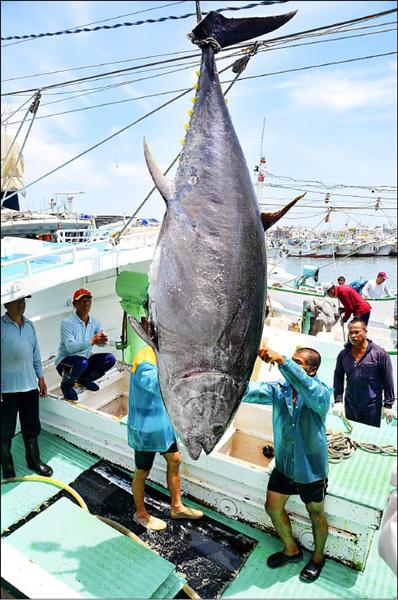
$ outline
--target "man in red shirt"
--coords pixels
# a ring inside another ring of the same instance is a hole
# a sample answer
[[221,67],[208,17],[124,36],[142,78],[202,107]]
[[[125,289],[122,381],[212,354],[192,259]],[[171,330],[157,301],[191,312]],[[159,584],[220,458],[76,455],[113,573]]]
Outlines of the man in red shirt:
[[367,326],[369,320],[371,309],[371,305],[356,291],[351,287],[347,285],[335,285],[333,282],[323,285],[324,294],[332,298],[337,298],[343,306],[341,310],[343,313],[343,322],[347,322],[352,314],[353,318],[363,320]]

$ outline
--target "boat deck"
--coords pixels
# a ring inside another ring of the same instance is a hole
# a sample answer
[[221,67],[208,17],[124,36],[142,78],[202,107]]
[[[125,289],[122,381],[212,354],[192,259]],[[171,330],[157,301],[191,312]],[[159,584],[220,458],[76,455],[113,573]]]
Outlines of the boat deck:
[[[126,587],[115,590],[116,581],[124,581],[123,572],[129,574],[129,597],[152,597],[157,582],[149,578],[146,591],[131,559],[135,555],[131,546],[131,555],[125,552],[125,544],[115,532],[110,536],[111,542],[104,543],[108,538],[102,523],[88,523],[86,513],[82,519],[83,511],[65,498],[58,500],[43,512],[38,509],[44,502],[49,504],[60,491],[51,485],[35,482],[1,485],[2,523],[2,543],[10,553],[16,553],[14,563],[6,559],[7,552],[2,553],[2,580],[24,593],[25,582],[17,574],[16,564],[28,559],[38,568],[37,579],[46,572],[59,587],[68,586],[74,597],[126,597]],[[320,579],[311,584],[301,583],[297,575],[305,562],[285,566],[278,570],[268,569],[265,557],[281,548],[279,540],[269,534],[205,508],[205,514],[219,523],[258,541],[240,571],[222,594],[222,598],[395,598],[397,579],[379,556],[377,549],[378,533],[374,536],[365,570],[359,573],[333,560],[327,560]],[[54,478],[69,484],[97,462],[98,458],[43,430],[40,438],[42,458],[54,468]],[[30,474],[25,464],[22,439],[20,433],[13,440],[14,461],[18,475]],[[373,496],[371,482],[374,472],[369,462],[369,472],[372,477],[358,479],[367,480],[359,486],[367,485],[368,501],[377,506],[386,499],[379,500]],[[97,551],[101,545],[106,548],[109,543],[117,549],[114,553],[108,552],[104,555]],[[332,469],[345,469],[348,464],[356,459],[357,452],[343,464],[333,465]],[[162,566],[165,579],[173,572],[166,559]],[[40,592],[24,594],[29,597],[45,598],[43,587]],[[72,540],[81,539],[79,552],[70,544]],[[38,564],[38,557],[45,547],[45,560]],[[69,563],[59,562],[60,555],[69,556]],[[46,564],[52,565],[58,561],[58,568],[46,569]],[[49,592],[52,597],[72,597],[54,594],[54,588]],[[102,589],[101,595],[93,596],[93,590]],[[157,484],[150,484],[152,488],[164,491]],[[390,477],[386,474],[378,474],[388,482]],[[88,574],[95,571],[97,580]],[[386,462],[391,468],[391,460],[386,457]],[[187,504],[199,506],[188,500]],[[310,554],[305,550],[305,560]],[[53,529],[59,530],[56,537]]]

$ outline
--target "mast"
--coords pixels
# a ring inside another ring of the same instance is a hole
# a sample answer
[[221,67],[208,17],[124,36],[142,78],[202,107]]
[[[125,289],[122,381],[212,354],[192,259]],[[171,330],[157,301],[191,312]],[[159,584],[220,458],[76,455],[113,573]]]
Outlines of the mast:
[[259,165],[254,166],[254,172],[257,176],[256,186],[257,190],[257,195],[260,206],[262,202],[263,191],[265,179],[265,168],[266,162],[265,155],[263,149],[264,138],[265,124],[265,118],[264,116],[263,121],[260,148],[260,154]]

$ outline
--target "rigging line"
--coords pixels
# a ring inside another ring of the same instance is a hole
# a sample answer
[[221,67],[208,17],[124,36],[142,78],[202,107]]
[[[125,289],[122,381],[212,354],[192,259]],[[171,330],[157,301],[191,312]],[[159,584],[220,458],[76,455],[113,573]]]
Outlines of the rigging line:
[[[1,40],[4,41],[28,39],[32,38],[35,39],[62,35],[67,34],[74,34],[84,32],[93,32],[105,29],[107,30],[130,26],[136,26],[144,24],[148,24],[161,23],[168,20],[179,20],[188,18],[196,15],[196,12],[178,16],[172,15],[155,19],[150,19],[139,21],[132,23],[128,22],[111,25],[98,26],[94,28],[81,28],[70,30],[63,30],[55,32],[51,32],[36,34],[30,34],[19,36],[12,36],[2,37]],[[215,10],[212,12],[219,13],[230,11],[236,11],[254,8],[258,6],[284,3],[288,0],[262,0],[264,1],[253,3],[239,7],[233,6]]]
[[105,22],[119,18],[123,18],[125,17],[152,11],[154,10],[166,8],[167,7],[184,3],[185,0],[181,0],[173,2],[167,4],[157,5],[157,6],[146,9],[120,15],[105,19],[103,19],[93,22],[76,26],[72,26],[65,29],[76,29],[81,27],[85,27],[103,22]]
[[[161,105],[119,130],[75,156],[64,163],[53,169],[32,182],[21,188],[17,191],[20,193],[46,177],[56,172],[69,164],[115,137],[146,118],[179,99],[194,89],[193,86]],[[234,65],[229,65],[220,71],[221,74]],[[10,198],[17,193],[15,192],[9,195]]]
[[[194,88],[190,88],[168,101],[142,116],[126,126],[120,129],[104,139],[88,148],[77,155],[31,182],[22,188],[18,190],[19,193],[29,188],[40,181],[56,172],[62,168],[70,164],[76,160],[122,133],[131,127],[137,124],[158,111],[182,97],[192,90]],[[15,194],[10,194],[10,197]]]
[[[398,10],[397,8],[392,9],[378,13],[376,13],[362,17],[332,24],[326,26],[322,26],[299,32],[292,34],[288,34],[281,36],[275,39],[282,40],[287,39],[298,35],[303,33],[307,34],[320,31],[321,32],[325,31],[325,30],[352,24],[376,18],[397,12]],[[268,43],[265,41],[261,43]]]
[[[272,188],[285,189],[297,191],[304,191],[309,192],[313,194],[324,195],[325,193],[324,191],[320,191],[303,188],[299,187],[285,186],[281,184],[276,184],[268,183],[267,185]],[[370,196],[337,193],[333,192],[333,196],[338,197],[347,197],[367,199],[375,199],[374,197]],[[387,196],[383,199],[389,200],[393,200],[396,198]]]
[[303,43],[281,45],[268,48],[266,47],[259,49],[259,52],[268,52],[276,50],[305,46],[323,43],[327,43],[331,42],[340,41],[345,39],[356,38],[372,35],[375,35],[392,31],[396,31],[397,27],[376,31],[359,34],[355,34],[346,36],[342,36],[338,38],[311,41],[309,42],[301,42]]
[[[145,65],[138,65],[103,73],[90,75],[85,77],[67,81],[65,82],[60,82],[46,86],[42,86],[41,90],[46,90],[55,87],[61,87],[69,85],[73,83],[78,83],[84,81],[105,77],[112,75],[116,75],[143,67],[155,66],[166,63],[178,61],[184,58],[188,59],[199,56],[199,53],[194,53],[188,54],[184,57],[176,57],[171,59],[167,59],[163,61],[159,61],[152,63],[148,63]],[[2,96],[11,95],[16,95],[35,91],[37,88],[19,90],[2,94]],[[288,36],[283,36],[273,40],[261,41],[257,42],[259,46],[271,43],[273,41],[279,41],[284,39]],[[247,48],[247,44],[239,46],[242,48]],[[292,35],[297,36],[299,34],[294,34]]]
[[297,68],[266,73],[253,76],[247,76],[242,78],[242,80],[256,79],[258,78],[293,72],[300,71],[328,66],[353,62],[358,61],[365,60],[397,54],[397,51],[393,51],[391,52],[383,53],[361,57],[359,57],[326,63],[311,65],[304,67]]
[[[123,15],[119,15],[111,18],[99,20],[94,22],[73,27],[69,27],[68,29],[76,29],[81,27],[85,27],[99,23],[108,21],[124,17],[147,12],[160,8],[164,8],[182,3],[186,0],[180,0],[178,1],[163,5],[159,5],[148,9],[137,11]],[[3,47],[6,47],[21,43],[29,42],[34,40],[34,38],[22,39],[16,41],[9,44],[4,44]]]
[[[140,60],[146,60],[163,56],[171,56],[175,55],[186,54],[186,50],[181,51],[162,53],[140,57],[134,57],[127,59],[115,61],[110,61],[88,65],[73,67],[66,69],[59,69],[51,71],[14,77],[1,80],[3,83],[23,79],[62,73],[78,70],[93,68],[115,64],[120,64]],[[393,24],[396,25],[396,21],[387,21],[387,22],[348,29],[342,31],[338,31],[338,33],[342,33],[350,31],[354,31],[362,29],[380,27]],[[326,31],[324,35],[332,35],[334,31]],[[297,35],[297,39],[305,38],[306,36]],[[246,47],[242,44],[236,46],[236,48]],[[271,40],[266,40],[267,44],[271,43]],[[200,58],[200,52],[195,54]],[[289,40],[285,40],[283,43],[289,42]],[[278,38],[273,38],[277,42]],[[336,38],[336,40],[342,39],[344,38]],[[230,49],[235,48],[233,45]],[[317,43],[315,40],[313,43]]]
[[[42,86],[40,89],[44,92],[49,89],[66,86],[75,83],[81,83],[88,80],[119,76],[124,73],[137,70],[143,67],[156,67],[152,70],[158,70],[162,68],[168,68],[166,67],[160,67],[159,65],[177,61],[186,60],[193,58],[198,58],[194,62],[190,63],[191,65],[199,63],[199,57],[197,53],[185,56],[184,58],[181,57],[158,62],[150,63],[143,65],[139,65],[104,73],[96,74],[82,78],[57,83],[46,86]],[[242,54],[235,51],[223,56],[218,57],[215,61],[220,61]],[[1,96],[16,95],[27,92],[30,90],[23,90],[19,91],[1,94]],[[112,84],[109,87],[130,83],[131,81]],[[71,93],[71,90],[64,92],[58,92],[61,93]],[[90,92],[94,88],[89,88]],[[85,90],[76,90],[80,92]]]
[[[297,182],[311,184],[316,184],[323,187],[327,189],[338,188],[348,188],[365,189],[379,191],[383,192],[386,191],[393,191],[397,189],[397,186],[383,185],[370,186],[366,186],[347,184],[325,184],[324,182],[317,180],[304,179],[296,178],[290,176],[278,175],[274,174],[267,170],[264,171],[268,177],[280,179],[289,180],[293,182]],[[382,189],[384,188],[388,188],[388,190]]]
[[[311,69],[312,68],[318,68],[331,65],[370,59],[398,53],[396,52],[385,53],[377,55],[356,58],[315,65],[274,72],[252,76],[241,77],[240,81],[249,79],[253,79],[287,73]],[[287,189],[296,189],[300,191],[310,191],[319,194],[325,193],[312,190],[300,190],[300,188],[295,188],[279,185],[281,184],[267,184],[271,187],[277,187]],[[39,118],[46,118],[51,116],[55,116],[55,114],[66,114],[69,112],[76,112],[80,110],[85,110],[86,107],[79,109],[74,109],[70,111],[66,111],[63,113],[57,113],[43,116]],[[224,81],[223,80],[222,85],[228,83],[233,83],[235,79]],[[153,75],[147,78],[141,78],[133,81],[142,81],[142,80],[154,77]],[[349,196],[346,194],[333,194],[336,196]],[[368,198],[367,196],[353,196],[351,197]],[[126,85],[122,82],[119,84],[115,84],[115,86],[120,85]],[[168,74],[168,73],[158,74],[157,76]],[[188,67],[184,67],[183,69],[176,69],[179,70],[183,70]]]
[[[331,206],[332,212],[336,212],[346,210],[362,210],[375,209],[374,205],[369,205],[365,206]],[[280,204],[264,202],[259,204],[262,207],[276,207],[283,208],[284,204]],[[311,208],[320,209],[319,205],[300,205],[302,204],[296,206],[296,210],[304,208]],[[396,211],[396,207],[387,207],[383,210]],[[325,206],[325,210],[329,210],[326,208]]]
[[17,109],[13,112],[5,117],[1,122],[2,125],[6,124],[6,123],[8,120],[9,119],[18,112],[20,112],[25,105],[29,102],[31,101],[34,96],[35,95],[32,95]]

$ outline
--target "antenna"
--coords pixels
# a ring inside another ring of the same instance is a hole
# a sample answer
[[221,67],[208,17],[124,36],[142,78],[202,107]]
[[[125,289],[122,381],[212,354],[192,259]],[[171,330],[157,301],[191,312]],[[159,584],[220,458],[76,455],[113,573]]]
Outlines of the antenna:
[[[75,192],[57,192],[52,195],[57,196],[64,196],[65,198],[61,206],[58,206],[58,197],[56,204],[58,210],[62,209],[68,212],[72,212],[73,208],[73,200],[76,195],[84,194],[86,192],[80,191]],[[51,209],[55,208],[53,198],[50,202]]]

